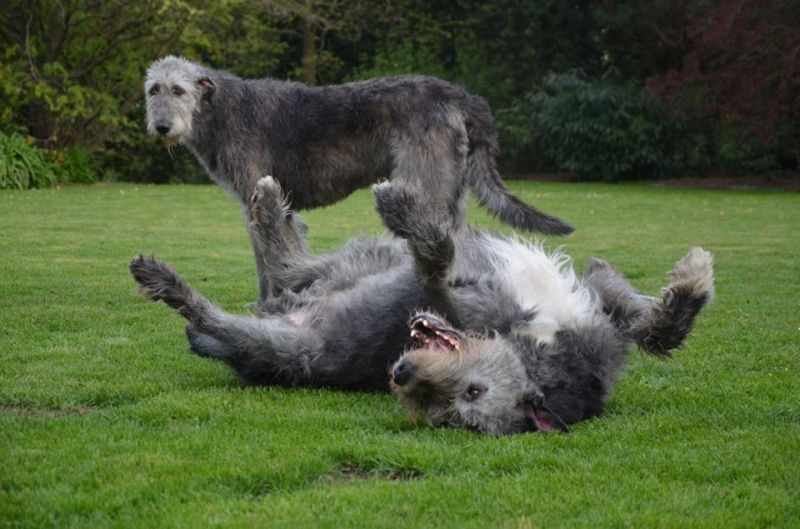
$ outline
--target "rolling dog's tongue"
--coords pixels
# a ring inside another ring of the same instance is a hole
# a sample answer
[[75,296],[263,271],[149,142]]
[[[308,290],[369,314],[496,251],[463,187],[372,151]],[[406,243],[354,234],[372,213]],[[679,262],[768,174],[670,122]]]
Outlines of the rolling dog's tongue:
[[459,349],[462,339],[461,335],[443,320],[430,314],[418,314],[412,318],[409,324],[411,329],[411,337],[426,346],[431,346],[445,349],[453,351]]

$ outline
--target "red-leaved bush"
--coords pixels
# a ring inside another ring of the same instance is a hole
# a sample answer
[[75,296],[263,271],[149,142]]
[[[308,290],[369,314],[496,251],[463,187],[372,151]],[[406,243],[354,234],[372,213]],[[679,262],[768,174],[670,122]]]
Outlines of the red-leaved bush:
[[648,87],[672,107],[680,109],[698,118],[716,116],[736,123],[766,143],[781,129],[796,141],[800,138],[800,3],[778,0],[721,0],[705,10],[697,10],[690,15],[685,27],[666,31],[660,35],[663,46],[680,48],[684,50],[682,66],[648,79]]

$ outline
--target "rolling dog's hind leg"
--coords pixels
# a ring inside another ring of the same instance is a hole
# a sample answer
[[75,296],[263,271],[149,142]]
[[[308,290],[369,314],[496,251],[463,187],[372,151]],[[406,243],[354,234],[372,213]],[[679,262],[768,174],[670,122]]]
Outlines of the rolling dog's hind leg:
[[450,233],[449,226],[438,221],[439,219],[433,218],[420,205],[418,200],[401,187],[389,182],[373,185],[373,194],[376,201],[376,207],[386,227],[397,236],[407,240],[414,255],[423,280],[429,283],[441,283],[454,257],[455,245]]
[[185,332],[190,345],[190,349],[199,356],[214,358],[224,358],[229,356],[233,356],[232,352],[221,342],[209,335],[202,333],[190,323],[186,323]]
[[640,293],[616,270],[606,261],[596,258],[591,258],[584,276],[584,281],[597,295],[603,306],[603,311],[608,314],[615,326],[625,332],[646,313],[650,310],[655,302],[654,298],[646,296]]
[[220,359],[234,367],[243,380],[253,383],[273,383],[294,384],[310,381],[309,361],[321,347],[321,339],[311,329],[294,327],[278,317],[267,317],[261,318],[228,314],[189,287],[178,274],[167,265],[154,259],[137,256],[131,262],[128,269],[140,286],[140,291],[147,297],[155,301],[163,301],[187,319],[192,326],[186,329],[194,350],[199,354]]

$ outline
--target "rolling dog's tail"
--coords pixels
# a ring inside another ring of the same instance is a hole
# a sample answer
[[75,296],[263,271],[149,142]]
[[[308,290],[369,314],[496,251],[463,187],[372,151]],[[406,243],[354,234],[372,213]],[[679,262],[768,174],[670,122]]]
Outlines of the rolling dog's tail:
[[558,218],[542,212],[513,195],[500,178],[495,159],[499,152],[494,123],[489,107],[482,99],[475,97],[469,101],[467,126],[469,141],[469,154],[467,160],[467,177],[469,185],[476,195],[479,203],[504,222],[516,228],[552,235],[566,235],[575,230],[569,224]]

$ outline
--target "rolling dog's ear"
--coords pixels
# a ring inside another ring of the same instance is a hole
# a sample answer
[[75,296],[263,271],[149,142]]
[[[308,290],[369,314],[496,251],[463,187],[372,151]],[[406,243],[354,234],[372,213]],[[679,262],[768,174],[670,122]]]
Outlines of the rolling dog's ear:
[[543,432],[558,431],[569,433],[569,427],[561,418],[544,404],[544,398],[539,394],[534,394],[525,399],[526,413],[529,420],[533,422],[538,430]]
[[216,85],[210,78],[206,77],[202,77],[196,81],[196,85],[198,89],[202,94],[202,99],[210,103],[214,94],[216,89]]

